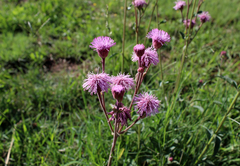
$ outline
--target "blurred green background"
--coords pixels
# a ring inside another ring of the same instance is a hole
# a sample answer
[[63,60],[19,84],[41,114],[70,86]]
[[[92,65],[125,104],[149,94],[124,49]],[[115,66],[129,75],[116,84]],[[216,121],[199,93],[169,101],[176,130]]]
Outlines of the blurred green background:
[[[106,62],[106,72],[112,75],[117,75],[121,70],[121,63],[124,0],[118,0],[19,0],[1,0],[0,5],[0,138],[0,165],[4,165],[9,148],[11,152],[9,165],[106,165],[112,141],[112,136],[109,130],[96,96],[92,96],[87,92],[83,91],[82,84],[88,72],[97,72],[101,67],[101,59],[89,46],[94,38],[100,36],[109,36],[116,42],[116,46],[112,47]],[[240,83],[240,27],[239,16],[240,4],[239,0],[205,0],[200,11],[209,11],[211,18],[210,22],[205,23],[194,40],[189,47],[188,54],[183,72],[180,95],[170,115],[169,121],[165,122],[166,111],[172,101],[172,97],[175,79],[178,73],[184,44],[180,32],[184,32],[180,12],[173,9],[174,0],[158,0],[158,18],[155,10],[150,27],[151,29],[159,27],[170,34],[171,42],[161,48],[164,72],[164,95],[162,90],[159,66],[152,67],[146,77],[140,90],[151,92],[157,96],[162,102],[160,113],[155,116],[144,119],[123,136],[119,137],[114,158],[113,165],[133,166],[138,165],[192,165],[200,154],[213,132],[218,126],[236,92],[235,85]],[[239,121],[240,99],[235,106],[201,162],[201,165],[240,165]],[[126,39],[124,72],[135,77],[137,64],[131,61],[131,57],[135,43],[135,27],[134,8],[128,0],[126,31]],[[140,44],[144,41],[155,0],[150,0],[141,22],[140,29]],[[110,111],[111,106],[114,102],[109,92],[106,96],[107,109]],[[129,104],[133,92],[129,91],[125,98],[125,104]],[[221,51],[227,51],[227,56],[223,58],[219,57]],[[175,159],[171,164],[167,159],[171,156]],[[151,40],[147,40],[146,47],[151,46]],[[12,147],[10,145],[14,139]]]

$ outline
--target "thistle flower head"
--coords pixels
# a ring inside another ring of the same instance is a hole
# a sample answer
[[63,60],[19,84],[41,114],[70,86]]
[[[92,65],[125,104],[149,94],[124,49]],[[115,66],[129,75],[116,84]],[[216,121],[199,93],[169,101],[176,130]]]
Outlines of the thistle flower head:
[[117,43],[114,43],[114,40],[109,37],[105,36],[102,36],[95,38],[91,44],[90,47],[95,49],[95,51],[97,51],[99,56],[102,58],[106,58],[107,57],[111,47],[115,45]]
[[[150,64],[157,65],[157,64],[159,61],[157,51],[155,50],[151,47],[150,47],[146,49],[145,52],[141,58],[141,66],[148,67],[149,65]],[[132,61],[138,61],[139,59],[134,52],[132,56]]]
[[134,0],[132,3],[133,5],[139,9],[141,9],[146,5],[147,5],[146,1],[144,0]]
[[144,54],[145,50],[145,46],[142,44],[139,44],[135,45],[133,49],[135,53],[138,57],[140,57]]
[[[124,104],[120,104],[120,106],[118,116],[118,123],[121,123],[122,127],[123,125],[127,125],[127,120],[132,120],[131,117],[131,113],[130,115],[131,110],[130,110],[126,107],[122,105]],[[109,112],[111,113],[107,113],[113,116],[112,117],[108,119],[110,120],[108,121],[112,121],[115,120],[117,107],[116,105],[113,109],[114,111]]]
[[211,17],[209,13],[207,12],[203,12],[200,14],[198,14],[198,18],[199,17],[201,22],[204,23],[210,20]]
[[174,3],[176,4],[173,8],[176,10],[181,10],[182,11],[184,7],[185,5],[186,7],[186,2],[181,0],[179,0]]
[[107,92],[110,87],[110,83],[112,83],[111,78],[108,74],[104,73],[97,74],[89,73],[88,76],[88,78],[84,80],[84,82],[83,86],[84,90],[88,90],[92,96],[92,94],[97,94],[98,90],[99,92],[103,91]]
[[[184,22],[183,22],[185,26],[187,26],[188,29],[190,25],[190,19],[186,20],[188,21],[184,20]],[[193,28],[196,23],[194,19],[193,18],[191,25],[191,30]]]
[[114,98],[115,99],[119,102],[120,102],[124,99],[123,98],[125,92],[125,88],[121,85],[114,85],[111,90],[112,90],[112,94]]
[[136,105],[135,108],[135,109],[139,111],[137,113],[142,117],[146,115],[146,116],[150,116],[155,114],[158,113],[158,108],[160,104],[160,102],[155,96],[151,95],[146,92],[142,94],[140,94],[137,96],[136,96],[134,100]]
[[130,75],[118,74],[117,76],[113,76],[111,79],[113,85],[121,85],[127,90],[132,89],[134,86],[134,82],[133,78],[130,77]]
[[166,32],[162,30],[154,29],[152,30],[148,33],[146,37],[149,38],[153,39],[152,40],[152,46],[156,49],[157,49],[161,48],[164,43],[166,42],[170,42],[170,35]]

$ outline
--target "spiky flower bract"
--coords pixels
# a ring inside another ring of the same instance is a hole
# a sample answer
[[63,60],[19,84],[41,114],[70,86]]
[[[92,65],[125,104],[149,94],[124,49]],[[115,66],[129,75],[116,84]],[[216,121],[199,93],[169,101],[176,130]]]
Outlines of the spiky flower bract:
[[154,114],[158,113],[158,107],[160,106],[160,102],[155,96],[151,95],[146,92],[145,93],[137,95],[134,100],[136,105],[135,108],[135,109],[139,111],[137,112],[141,117],[154,115]]
[[134,0],[132,3],[133,5],[139,9],[143,9],[142,8],[147,5],[146,1],[144,0]]
[[181,0],[178,0],[178,1],[174,3],[176,4],[173,8],[176,10],[183,10],[184,6],[186,6],[186,2]]
[[207,12],[203,12],[200,14],[198,14],[198,18],[199,17],[201,22],[204,23],[210,20],[211,17],[209,13]]
[[[117,120],[119,124],[120,122],[122,126],[125,125],[127,125],[127,120],[132,120],[131,117],[131,110],[124,106],[122,105],[124,104],[120,103],[120,107],[118,112],[119,114],[118,113],[118,118]],[[113,117],[109,118],[109,121],[114,121],[116,116],[116,114],[117,106],[116,106],[112,109],[114,110],[107,114],[113,115],[111,116]]]
[[116,45],[116,44],[113,39],[109,38],[111,37],[104,36],[100,36],[100,37],[95,38],[91,44],[90,47],[95,49],[95,51],[97,51],[99,56],[102,58],[106,58],[107,57],[111,47],[115,45]]
[[112,83],[111,78],[108,74],[104,73],[97,74],[89,73],[88,76],[88,78],[84,80],[84,82],[83,86],[84,90],[88,90],[92,96],[92,94],[97,94],[98,90],[99,92],[103,91],[107,92],[110,87],[110,83]]
[[[190,19],[186,20],[188,21],[184,20],[184,22],[183,22],[185,26],[187,26],[188,29],[190,25]],[[195,20],[192,20],[191,26],[191,30],[193,28],[196,23]]]
[[133,78],[130,77],[130,75],[120,74],[116,75],[118,76],[113,76],[111,79],[113,85],[121,85],[127,90],[132,89],[134,86],[134,82]]
[[147,35],[146,37],[149,38],[153,39],[152,40],[152,46],[156,49],[158,49],[162,47],[165,42],[170,42],[170,38],[171,39],[169,34],[166,32],[162,30],[158,30],[156,27],[156,29],[152,29]]
[[120,102],[124,99],[123,98],[125,92],[125,88],[121,85],[115,85],[111,88],[112,94],[114,98],[115,99],[119,102]]
[[[141,66],[148,67],[149,65],[150,64],[157,65],[157,64],[159,61],[157,51],[155,50],[151,47],[150,47],[146,49],[145,52],[141,58]],[[140,59],[135,55],[137,54],[133,53],[132,58],[133,61],[137,61]]]

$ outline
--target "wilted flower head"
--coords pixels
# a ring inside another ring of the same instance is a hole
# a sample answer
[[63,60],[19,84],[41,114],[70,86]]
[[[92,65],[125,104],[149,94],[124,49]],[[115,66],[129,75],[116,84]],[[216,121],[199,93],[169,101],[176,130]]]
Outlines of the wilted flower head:
[[153,115],[157,113],[158,113],[158,108],[160,104],[160,102],[155,96],[151,95],[146,92],[142,94],[140,94],[137,96],[136,96],[134,100],[136,105],[135,107],[138,111],[137,113],[142,117],[147,116],[151,116],[153,113]]
[[84,80],[84,82],[83,86],[84,90],[88,90],[92,96],[92,94],[97,94],[98,91],[106,91],[107,93],[108,89],[109,87],[110,89],[111,78],[108,74],[104,73],[97,74],[89,73],[88,76],[88,78]]
[[132,3],[133,5],[139,9],[143,8],[146,4],[147,5],[148,4],[144,1],[146,0],[134,0]]
[[[127,125],[127,120],[129,120],[127,119],[132,120],[131,117],[131,113],[130,115],[131,110],[130,110],[121,103],[120,104],[120,105],[118,117],[118,123],[121,123],[122,127],[123,125]],[[109,118],[109,121],[111,121],[115,120],[117,107],[116,106],[112,109],[114,110],[107,114],[113,115],[111,116],[113,117]]]
[[201,22],[204,23],[210,20],[211,17],[208,12],[203,12],[200,14],[198,14],[198,18],[199,17]]
[[134,87],[134,82],[133,78],[130,78],[130,75],[118,74],[117,76],[113,76],[111,79],[113,85],[121,85],[127,90],[128,90]]
[[186,2],[181,0],[178,0],[178,1],[174,3],[176,4],[173,8],[176,10],[183,10],[184,6],[186,6]]
[[111,90],[112,90],[112,94],[114,98],[115,99],[119,102],[120,102],[124,99],[123,98],[125,92],[125,88],[121,85],[114,85]]
[[[141,66],[148,67],[149,65],[150,64],[157,65],[157,64],[159,61],[157,51],[150,47],[146,49],[145,52],[141,58]],[[135,55],[137,54],[133,53],[132,58],[133,61],[137,61],[140,59]]]
[[145,46],[142,44],[139,44],[135,45],[133,49],[135,53],[138,57],[140,57],[144,54],[145,50]]
[[162,30],[154,29],[148,33],[146,37],[148,38],[152,38],[152,44],[155,49],[157,49],[161,48],[164,43],[166,42],[170,42],[170,35],[166,32]]
[[91,44],[93,45],[90,45],[91,48],[95,48],[95,51],[97,51],[99,56],[102,58],[106,58],[107,57],[111,47],[115,45],[117,43],[114,43],[114,40],[109,37],[105,36],[102,36],[95,38]]
[[221,55],[220,53],[221,56],[226,56],[227,52],[226,54],[226,51],[221,51]]
[[[184,25],[187,26],[188,29],[190,25],[190,19],[186,20],[188,21],[184,20]],[[196,23],[194,19],[193,21],[192,19],[191,28],[193,28]]]
[[169,157],[168,159],[171,163],[173,161],[173,157]]

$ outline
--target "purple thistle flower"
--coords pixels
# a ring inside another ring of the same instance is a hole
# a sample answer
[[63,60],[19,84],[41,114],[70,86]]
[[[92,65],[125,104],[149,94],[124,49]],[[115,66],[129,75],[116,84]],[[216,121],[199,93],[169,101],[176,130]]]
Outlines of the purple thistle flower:
[[117,44],[113,42],[115,41],[109,37],[105,36],[101,36],[96,38],[95,38],[91,44],[90,47],[95,49],[95,51],[97,51],[99,56],[102,58],[106,58],[107,57],[111,47]]
[[174,3],[176,4],[173,8],[176,10],[181,10],[182,11],[184,7],[185,5],[186,7],[186,2],[181,0],[178,0],[178,1]]
[[114,85],[111,90],[112,90],[112,94],[114,98],[115,99],[119,102],[120,102],[124,99],[123,98],[125,92],[125,88],[121,85]]
[[144,1],[146,0],[134,0],[132,3],[133,5],[139,9],[143,8],[146,4],[147,5],[148,4]]
[[144,54],[145,50],[145,46],[142,44],[139,44],[135,45],[133,49],[135,53],[138,57],[140,57]]
[[[151,47],[150,47],[146,49],[145,52],[141,58],[141,64],[142,62],[141,66],[148,67],[149,65],[150,64],[157,65],[157,64],[159,61],[157,51],[155,50]],[[139,59],[134,52],[132,56],[132,61],[138,61]]]
[[160,104],[160,101],[155,97],[156,96],[150,95],[146,92],[142,94],[140,94],[137,96],[136,96],[134,100],[136,105],[135,108],[136,109],[138,109],[138,112],[137,112],[141,117],[154,115],[154,114],[158,113],[158,108]]
[[200,14],[198,14],[198,18],[199,17],[201,22],[204,23],[210,20],[211,17],[209,13],[207,12],[203,12]]
[[112,83],[111,78],[108,74],[104,73],[97,74],[89,73],[88,76],[88,78],[84,80],[84,82],[83,86],[84,90],[88,90],[92,96],[92,94],[97,94],[97,92],[103,91],[107,92],[110,87],[110,83]]
[[153,30],[149,32],[146,37],[148,38],[152,38],[152,44],[155,49],[157,49],[161,48],[164,43],[166,42],[170,42],[170,35],[166,32],[162,30],[155,29],[151,29]]
[[[127,120],[129,120],[127,119],[132,120],[131,117],[131,113],[130,115],[131,110],[130,110],[121,103],[119,104],[121,104],[119,110],[118,119],[118,123],[121,123],[122,127],[123,125],[127,125]],[[112,109],[114,110],[107,114],[113,115],[111,116],[113,117],[109,118],[109,121],[113,121],[115,120],[117,107],[116,106]]]
[[130,75],[118,74],[117,76],[113,76],[111,79],[113,85],[121,85],[127,90],[132,89],[134,86],[134,82],[133,78],[130,78]]
[[[186,20],[188,21],[184,20],[184,22],[183,22],[185,26],[187,26],[188,29],[190,25],[190,19]],[[196,23],[195,20],[192,20],[191,26],[191,30],[193,28]]]

